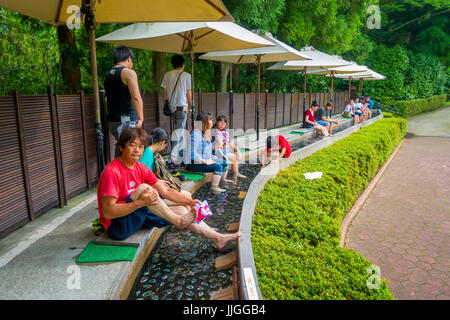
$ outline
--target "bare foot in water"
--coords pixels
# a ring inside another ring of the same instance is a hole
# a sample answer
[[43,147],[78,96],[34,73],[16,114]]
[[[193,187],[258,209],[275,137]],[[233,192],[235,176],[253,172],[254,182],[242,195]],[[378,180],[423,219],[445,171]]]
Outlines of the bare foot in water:
[[237,233],[229,234],[220,234],[220,237],[215,241],[214,242],[216,245],[218,250],[220,250],[224,248],[228,243],[229,242],[235,240],[241,236],[242,234],[239,232],[235,232]]
[[194,207],[192,207],[187,213],[181,216],[181,220],[178,226],[176,227],[181,230],[183,230],[184,229],[193,223],[197,218],[197,209]]

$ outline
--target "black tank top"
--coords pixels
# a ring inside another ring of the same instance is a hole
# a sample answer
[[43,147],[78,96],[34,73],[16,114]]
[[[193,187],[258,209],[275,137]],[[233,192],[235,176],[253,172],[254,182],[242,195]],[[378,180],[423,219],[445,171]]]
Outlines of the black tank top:
[[114,122],[121,121],[121,116],[129,116],[131,121],[137,121],[137,116],[134,110],[132,102],[130,93],[128,88],[121,79],[121,73],[125,66],[121,66],[119,67],[115,67],[109,70],[105,76],[104,85],[107,98],[108,112],[108,121]]

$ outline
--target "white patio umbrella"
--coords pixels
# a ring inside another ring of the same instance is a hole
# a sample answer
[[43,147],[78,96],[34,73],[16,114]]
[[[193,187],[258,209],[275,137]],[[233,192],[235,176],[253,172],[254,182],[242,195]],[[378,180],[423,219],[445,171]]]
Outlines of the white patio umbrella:
[[26,15],[53,25],[60,25],[65,24],[73,12],[67,8],[74,5],[79,7],[92,5],[95,6],[95,18],[98,23],[154,22],[187,21],[234,21],[221,0],[172,0],[168,1],[116,0],[90,0],[92,1],[78,0],[0,0],[0,6]]
[[350,95],[351,85],[351,81],[354,80],[358,80],[359,78],[359,95],[361,94],[363,81],[371,81],[382,80],[386,79],[386,77],[370,69],[366,70],[367,71],[351,74],[344,74],[336,75],[336,78],[344,79],[348,79],[349,81],[349,97]]
[[351,64],[345,66],[323,69],[314,69],[306,71],[306,74],[321,75],[327,75],[331,77],[331,89],[330,100],[332,101],[333,97],[334,83],[334,79],[335,75],[345,74],[351,74],[368,71],[369,69],[365,66],[361,66],[357,64],[354,62],[350,62]]
[[133,24],[96,39],[97,41],[143,49],[158,51],[178,53],[189,53],[191,58],[192,94],[192,112],[191,116],[192,128],[194,125],[194,53],[199,52],[206,52],[214,50],[228,50],[259,47],[264,46],[274,46],[271,42],[263,38],[232,22],[183,22],[177,23],[168,22],[166,23],[141,23]]
[[172,0],[168,1],[116,0],[40,0],[38,4],[36,0],[0,0],[0,7],[6,8],[53,25],[63,25],[68,23],[78,14],[89,31],[92,79],[96,117],[98,164],[99,174],[103,168],[103,138],[101,134],[101,126],[99,92],[95,40],[95,25],[101,23],[161,22],[166,21],[235,21],[221,1],[222,0]]
[[256,123],[257,139],[259,141],[259,124],[260,102],[260,67],[261,63],[291,60],[310,60],[310,58],[295,49],[276,39],[269,32],[262,35],[262,37],[274,44],[274,46],[249,49],[215,52],[210,52],[201,56],[200,59],[212,60],[237,64],[252,63],[257,64],[258,68],[257,93],[257,113],[256,115],[257,119]]
[[329,55],[325,53],[318,50],[311,46],[308,46],[301,49],[300,52],[312,59],[310,60],[302,60],[281,62],[277,63],[267,69],[270,70],[301,70],[304,75],[304,97],[303,114],[306,110],[306,75],[308,70],[317,69],[325,69],[330,68],[339,67],[351,64],[351,63],[335,56]]

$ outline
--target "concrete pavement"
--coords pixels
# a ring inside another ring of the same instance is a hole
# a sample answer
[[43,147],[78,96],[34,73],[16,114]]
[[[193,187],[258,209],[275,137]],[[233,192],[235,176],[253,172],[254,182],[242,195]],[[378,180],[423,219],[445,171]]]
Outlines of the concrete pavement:
[[380,267],[382,277],[390,280],[389,286],[394,296],[398,299],[450,299],[450,214],[450,107],[408,119],[408,133],[406,139],[398,153],[353,221],[348,233],[346,246],[352,248]]

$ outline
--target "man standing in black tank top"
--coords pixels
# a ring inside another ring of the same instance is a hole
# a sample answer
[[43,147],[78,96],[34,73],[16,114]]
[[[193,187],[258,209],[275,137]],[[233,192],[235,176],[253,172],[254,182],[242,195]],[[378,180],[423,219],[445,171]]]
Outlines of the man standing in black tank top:
[[[107,72],[104,82],[105,91],[107,96],[108,118],[109,127],[111,132],[118,142],[121,131],[127,126],[141,128],[144,119],[143,110],[143,101],[139,89],[137,73],[133,69],[132,71],[134,55],[130,48],[123,46],[115,47],[114,54],[114,60],[115,66]],[[116,144],[115,157],[119,157],[119,150],[117,142]]]

